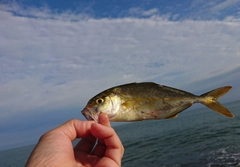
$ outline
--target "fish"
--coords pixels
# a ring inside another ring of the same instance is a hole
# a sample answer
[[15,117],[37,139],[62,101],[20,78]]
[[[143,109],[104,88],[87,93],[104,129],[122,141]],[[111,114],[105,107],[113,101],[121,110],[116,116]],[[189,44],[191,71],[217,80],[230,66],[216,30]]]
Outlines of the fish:
[[208,92],[201,95],[195,95],[186,91],[167,86],[162,85],[152,82],[141,82],[139,83],[130,83],[113,87],[103,91],[90,99],[85,107],[82,111],[82,113],[87,120],[94,120],[95,122],[99,122],[99,114],[103,113],[107,114],[111,122],[128,122],[148,120],[168,119],[177,117],[179,113],[185,110],[191,106],[195,103],[201,103],[206,106],[215,111],[225,116],[231,118],[235,116],[226,108],[218,102],[218,98],[222,96],[230,90],[233,86],[226,86],[218,88]]

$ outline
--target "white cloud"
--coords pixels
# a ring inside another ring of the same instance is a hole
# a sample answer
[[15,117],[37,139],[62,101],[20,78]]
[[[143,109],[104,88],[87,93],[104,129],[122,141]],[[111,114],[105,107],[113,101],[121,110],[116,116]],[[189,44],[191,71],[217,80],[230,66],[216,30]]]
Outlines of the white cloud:
[[157,15],[158,17],[159,13],[159,10],[157,8],[153,8],[149,10],[146,10],[142,8],[138,7],[132,7],[134,8],[130,8],[128,12],[130,15],[145,16],[155,16]]
[[213,5],[211,9],[209,9],[213,12],[220,12],[220,11],[225,9],[228,8],[229,8],[238,4],[240,2],[237,0],[224,0],[226,1],[222,1],[221,3]]
[[222,20],[229,19],[234,19],[235,21],[239,20],[240,16],[238,10],[239,12],[239,9],[240,1],[236,0],[219,0],[211,1],[193,0],[195,1],[191,1],[191,5],[189,7],[186,11],[191,11],[185,16],[188,18],[200,20]]
[[27,7],[23,8],[23,7],[19,5],[14,2],[9,1],[8,4],[0,4],[0,10],[13,12],[15,14],[19,16],[26,17],[28,17],[38,19],[52,19],[70,21],[76,21],[90,18],[89,14],[84,13],[74,12],[70,10],[65,10],[65,12],[60,14],[59,16],[59,12],[56,10],[52,10],[47,7],[36,8],[32,7]]
[[[139,81],[153,81],[178,87],[178,85],[182,87],[186,84],[193,83],[226,73],[239,67],[240,61],[239,49],[240,41],[238,34],[240,34],[240,23],[227,21],[197,21],[187,20],[179,22],[174,22],[163,19],[160,16],[146,19],[136,18],[98,19],[82,17],[69,12],[56,14],[46,9],[41,10],[33,8],[29,10],[16,6],[0,6],[0,16],[1,20],[0,31],[0,77],[0,107],[2,111],[1,115],[45,107],[54,108],[71,105],[85,105],[88,99],[100,91],[109,87],[128,82]],[[141,12],[149,15],[158,13],[156,9]],[[16,9],[22,16],[11,14]],[[212,80],[212,84],[218,82]]]

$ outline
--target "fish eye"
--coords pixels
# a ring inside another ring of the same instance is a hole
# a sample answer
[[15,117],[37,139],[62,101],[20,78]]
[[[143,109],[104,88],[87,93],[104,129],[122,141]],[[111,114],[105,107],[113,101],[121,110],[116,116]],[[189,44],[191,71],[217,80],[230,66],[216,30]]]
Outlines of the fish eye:
[[100,98],[96,100],[96,103],[99,104],[103,103],[104,100],[101,98]]

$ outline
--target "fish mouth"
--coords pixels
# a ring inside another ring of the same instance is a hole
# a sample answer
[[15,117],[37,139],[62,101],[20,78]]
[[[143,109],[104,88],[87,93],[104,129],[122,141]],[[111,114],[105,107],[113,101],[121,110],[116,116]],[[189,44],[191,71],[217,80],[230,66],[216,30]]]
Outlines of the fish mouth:
[[[94,109],[88,108],[87,107],[83,109],[82,112],[82,113],[87,120],[89,121],[94,120],[95,122],[99,122],[98,121],[99,114],[93,110]],[[94,113],[96,114],[93,114]]]

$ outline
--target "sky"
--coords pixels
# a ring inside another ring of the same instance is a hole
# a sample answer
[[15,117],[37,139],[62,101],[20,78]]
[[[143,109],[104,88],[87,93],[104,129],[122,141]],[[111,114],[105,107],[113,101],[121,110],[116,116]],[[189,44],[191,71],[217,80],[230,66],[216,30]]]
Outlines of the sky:
[[169,1],[145,0],[129,2],[125,0],[115,1],[104,1],[71,0],[67,1],[59,0],[40,1],[28,0],[11,1],[3,0],[0,3],[0,133],[0,150],[36,143],[39,137],[46,131],[63,123],[72,118],[84,120],[81,111],[89,99],[101,91],[114,86],[131,82],[140,82],[149,81],[178,88],[199,95],[216,88],[227,85],[233,86],[232,90],[219,100],[224,103],[239,100],[240,86],[240,2],[236,0],[217,0],[211,1],[187,0],[183,2],[175,0]]

